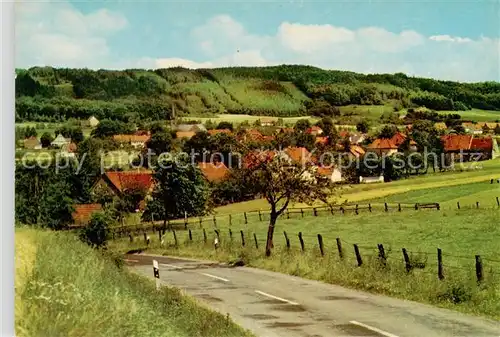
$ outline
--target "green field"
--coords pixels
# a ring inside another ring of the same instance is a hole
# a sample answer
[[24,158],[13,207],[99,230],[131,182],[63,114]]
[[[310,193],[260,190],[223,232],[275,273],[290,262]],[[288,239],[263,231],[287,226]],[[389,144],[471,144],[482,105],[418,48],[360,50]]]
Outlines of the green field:
[[[65,123],[48,123],[28,122],[24,122],[22,123],[15,123],[15,127],[20,127],[24,128],[29,127],[35,127],[35,128],[37,132],[37,136],[39,139],[41,135],[46,132],[50,134],[54,137],[56,137],[55,131]],[[85,128],[87,127],[81,129],[84,135],[84,137],[89,137],[92,131],[92,128]]]
[[[157,291],[153,282],[146,278],[138,276],[116,265],[110,256],[105,256],[82,243],[69,233],[46,232],[30,229],[18,229],[16,235],[16,336],[23,336],[205,336],[252,336],[220,314],[210,311],[176,289],[164,287]],[[119,262],[121,258],[115,257],[115,262]]]

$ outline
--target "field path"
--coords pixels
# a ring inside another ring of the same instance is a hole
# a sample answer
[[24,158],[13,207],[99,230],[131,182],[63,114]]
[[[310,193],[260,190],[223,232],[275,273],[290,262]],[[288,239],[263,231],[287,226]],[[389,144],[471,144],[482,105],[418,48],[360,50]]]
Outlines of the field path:
[[230,316],[237,323],[262,337],[316,337],[343,336],[408,337],[489,336],[496,337],[500,336],[500,322],[470,316],[431,306],[353,290],[287,275],[246,267],[233,267],[208,261],[140,254],[126,255],[126,263],[136,272],[153,278],[152,259],[159,261],[160,279],[162,283],[180,288],[190,295],[204,302],[213,309]]

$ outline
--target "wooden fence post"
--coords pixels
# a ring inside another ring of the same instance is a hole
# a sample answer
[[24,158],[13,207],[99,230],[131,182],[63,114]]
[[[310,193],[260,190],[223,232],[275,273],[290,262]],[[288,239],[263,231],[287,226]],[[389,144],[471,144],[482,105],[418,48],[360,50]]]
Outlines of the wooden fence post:
[[245,224],[249,223],[248,222],[247,215],[245,211],[244,214]]
[[443,266],[442,257],[442,251],[439,247],[437,250],[438,260],[438,278],[441,280],[445,279],[444,278]]
[[461,202],[457,201],[457,209],[460,210],[460,203]]
[[318,242],[321,255],[324,256],[324,250],[323,243],[323,239],[321,234],[317,234]]
[[370,202],[368,205],[369,212],[372,212],[372,207]]
[[386,213],[388,211],[388,207],[387,203],[384,203],[385,211]]
[[260,208],[258,212],[259,216],[259,221],[262,221],[262,216]]
[[415,210],[418,210],[419,208],[419,207],[418,203],[415,203]]
[[[300,209],[301,213],[301,217],[304,217],[304,213],[303,208]],[[498,201],[498,196],[497,199]]]
[[479,208],[479,201],[476,201],[476,208]]
[[241,238],[242,247],[246,246],[245,245],[245,241],[244,234],[243,230],[240,230]]
[[499,206],[500,208],[500,200],[498,196],[496,198],[497,206]]
[[231,243],[233,239],[232,231],[230,227],[229,230],[229,234]]
[[336,240],[339,256],[340,259],[343,259],[343,254],[341,240],[340,238],[336,238]]
[[133,242],[133,238],[132,234],[129,234],[129,238],[131,243]]
[[290,214],[288,208],[287,211],[287,219],[290,219]]
[[406,272],[409,273],[411,270],[412,269],[410,260],[406,249],[404,248],[402,248],[402,251],[405,263]]
[[213,219],[214,227],[217,227],[217,224],[216,217],[217,216],[213,215]]
[[207,243],[207,236],[205,228],[203,228],[203,231],[204,243]]
[[220,235],[219,230],[215,229],[214,231],[217,237],[217,240],[219,244],[221,243],[220,239]]
[[301,247],[301,250],[304,251],[305,249],[304,242],[302,236],[302,232],[299,232],[298,235]]
[[318,209],[314,208],[313,209],[314,216],[317,216],[317,210]]
[[341,214],[344,214],[344,208],[342,207],[340,207]]
[[475,258],[476,264],[475,262],[476,272],[477,282],[479,283],[483,281],[483,270],[482,261],[480,255],[476,255]]
[[402,208],[401,210],[401,205],[402,204],[398,203],[398,211],[401,212]]
[[160,230],[158,230],[159,240],[161,243],[162,239],[162,231]]
[[177,238],[175,230],[172,230],[173,235],[175,244],[175,248],[176,246],[177,248],[178,244]]
[[358,266],[361,266],[362,264],[362,260],[361,255],[359,251],[358,245],[356,244],[354,244],[354,249],[357,261]]
[[229,216],[229,225],[232,226],[232,217],[230,213]]
[[256,233],[253,233],[255,244],[257,250],[258,248],[258,242],[257,238]]
[[436,207],[439,212],[440,209],[440,205],[441,204],[437,203]]
[[202,221],[203,221],[201,216],[200,218],[199,216],[199,227],[202,228]]
[[188,220],[186,216],[184,219],[184,228],[187,229],[188,224]]
[[192,241],[192,232],[190,228],[188,231],[189,237],[189,241]]
[[385,267],[387,262],[387,261],[383,244],[379,244],[377,245],[379,252],[379,258],[381,262]]
[[147,243],[147,236],[146,232],[143,232],[144,242]]
[[358,215],[359,213],[358,208],[358,204],[356,204],[355,210],[355,214]]
[[290,241],[287,235],[286,231],[282,232],[284,233],[286,244],[287,249],[290,249]]

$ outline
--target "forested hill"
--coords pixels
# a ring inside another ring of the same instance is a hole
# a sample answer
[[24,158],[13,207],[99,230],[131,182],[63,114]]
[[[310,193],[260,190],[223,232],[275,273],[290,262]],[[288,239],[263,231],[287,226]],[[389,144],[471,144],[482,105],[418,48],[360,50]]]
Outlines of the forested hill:
[[48,67],[38,67],[16,70],[16,121],[58,121],[70,118],[86,118],[94,114],[97,118],[127,119],[164,119],[169,117],[173,106],[178,114],[196,114],[223,113],[280,116],[296,116],[320,113],[333,107],[352,104],[367,105],[392,104],[398,109],[413,106],[423,106],[435,110],[465,110],[473,108],[492,110],[500,110],[500,82],[464,83],[409,77],[403,74],[383,74],[365,75],[351,72],[324,70],[312,66],[286,65],[271,67],[245,67],[191,70],[182,68],[175,68],[151,70],[135,69],[119,71],[76,69],[59,69]]

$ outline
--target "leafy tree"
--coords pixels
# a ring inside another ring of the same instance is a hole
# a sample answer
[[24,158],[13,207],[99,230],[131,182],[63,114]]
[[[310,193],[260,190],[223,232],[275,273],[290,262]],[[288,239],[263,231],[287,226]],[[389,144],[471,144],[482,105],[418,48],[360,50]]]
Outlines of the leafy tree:
[[383,127],[380,132],[379,135],[380,138],[384,138],[388,139],[393,137],[397,132],[397,128],[395,126],[391,125],[387,125]]
[[119,121],[107,119],[102,119],[94,130],[92,130],[92,137],[103,138],[108,137],[119,134],[131,134],[135,132],[135,131],[132,125]]
[[56,129],[55,133],[57,134],[61,134],[66,138],[70,138],[72,142],[79,143],[83,141],[84,137],[82,129],[79,127],[69,125],[65,125],[61,127],[57,129]]
[[146,196],[147,192],[145,188],[141,185],[129,185],[122,193],[121,197],[118,202],[118,211],[124,213],[131,213],[136,211],[140,206],[141,201],[143,201]]
[[232,131],[234,127],[232,123],[225,121],[221,121],[216,127],[216,129],[222,130],[224,129],[228,129]]
[[295,139],[296,139],[295,143],[297,147],[304,147],[308,149],[308,150],[312,150],[314,148],[316,139],[314,135],[307,133],[300,133],[296,135]]
[[74,212],[73,203],[74,203],[71,197],[70,187],[64,182],[51,182],[46,188],[40,201],[40,219],[44,226],[56,230],[65,228],[73,222],[72,213]]
[[489,133],[490,131],[490,129],[487,124],[484,124],[482,127],[482,131],[485,133]]
[[311,125],[308,119],[299,119],[296,123],[294,127],[294,129],[298,132],[303,132],[307,130],[307,129],[311,127]]
[[94,248],[98,248],[105,247],[109,238],[109,226],[113,221],[109,215],[104,212],[97,212],[92,214],[90,221],[88,225],[82,229],[79,236],[81,240],[89,245]]
[[325,136],[328,136],[332,134],[332,132],[336,131],[333,121],[330,117],[323,117],[316,125],[322,129]]
[[186,214],[189,216],[195,216],[203,214],[207,211],[207,204],[209,196],[209,191],[208,186],[198,166],[192,165],[189,159],[184,156],[179,156],[174,159],[169,158],[167,159],[160,158],[157,168],[154,173],[155,188],[152,194],[152,201],[148,202],[147,206],[149,214],[153,213],[163,220],[165,226],[167,220],[182,217]]
[[337,107],[333,106],[325,100],[323,99],[319,99],[317,100],[307,101],[305,105],[306,108],[309,115],[322,117],[325,116],[331,117],[334,116],[340,116],[340,111]]
[[454,129],[454,131],[458,134],[464,134],[466,133],[465,128],[461,125],[455,125],[453,129]]
[[50,133],[46,132],[44,133],[43,133],[40,139],[40,141],[42,145],[43,148],[49,147],[54,139],[52,135]]
[[272,156],[267,153],[259,153],[256,157],[255,163],[243,169],[243,176],[246,181],[244,184],[250,188],[253,193],[263,195],[270,207],[270,219],[266,244],[266,256],[270,256],[273,243],[273,237],[274,231],[278,217],[286,210],[291,201],[301,202],[310,204],[317,200],[328,203],[328,198],[334,191],[330,185],[330,180],[323,176],[317,175],[310,163],[301,164],[295,163],[279,155]]
[[35,128],[36,127],[26,127],[25,130],[24,134],[25,138],[36,137],[37,137],[37,132]]
[[173,139],[171,133],[167,131],[158,131],[154,133],[146,143],[146,147],[152,151],[157,155],[168,152],[172,149]]
[[205,156],[211,152],[212,148],[212,141],[207,131],[199,131],[192,137],[185,142],[183,147],[183,151],[189,155],[194,154],[196,155],[195,160],[198,161],[203,161],[203,155],[205,152]]
[[367,133],[369,130],[369,125],[367,121],[365,120],[361,120],[356,126],[357,131],[363,133]]

